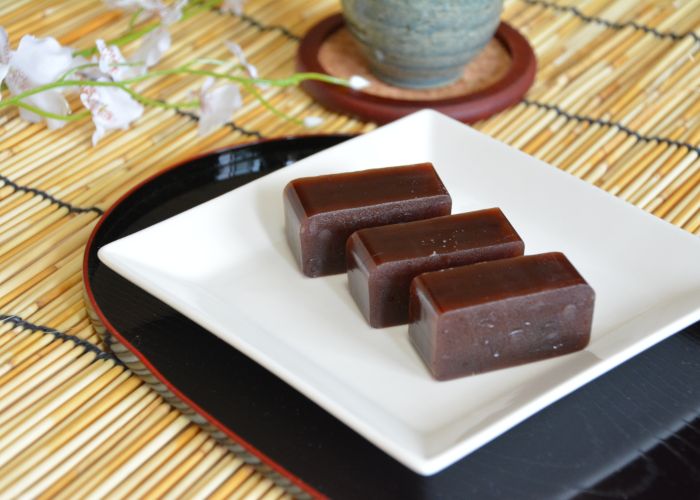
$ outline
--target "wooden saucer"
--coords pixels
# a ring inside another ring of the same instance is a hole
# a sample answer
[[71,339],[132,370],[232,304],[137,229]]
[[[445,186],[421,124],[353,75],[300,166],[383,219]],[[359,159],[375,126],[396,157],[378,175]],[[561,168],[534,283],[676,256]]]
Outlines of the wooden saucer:
[[320,72],[344,78],[358,74],[368,79],[372,83],[369,87],[360,91],[316,81],[305,81],[301,87],[320,104],[331,110],[349,114],[363,120],[383,124],[424,108],[432,108],[463,122],[470,123],[486,118],[518,102],[533,83],[536,70],[536,59],[533,51],[527,40],[516,30],[505,22],[501,23],[493,39],[482,52],[466,67],[462,78],[452,84],[439,88],[420,90],[395,87],[380,81],[373,75],[346,27],[342,14],[335,14],[314,25],[302,39],[297,55],[297,70],[304,72]]

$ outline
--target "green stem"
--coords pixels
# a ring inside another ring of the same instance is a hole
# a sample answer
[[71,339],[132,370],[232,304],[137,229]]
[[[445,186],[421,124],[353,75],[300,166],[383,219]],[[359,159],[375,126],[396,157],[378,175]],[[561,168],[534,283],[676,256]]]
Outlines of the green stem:
[[[48,84],[42,85],[0,101],[0,109],[13,105],[25,108],[47,118],[64,119],[70,121],[80,118],[72,118],[79,115],[62,115],[50,114],[23,102],[22,100],[33,95],[49,90],[57,88],[80,86],[97,87],[115,87],[121,89],[142,104],[167,109],[179,109],[196,108],[200,104],[198,100],[176,103],[171,103],[146,97],[131,89],[128,85],[156,77],[175,74],[186,74],[225,79],[240,84],[248,91],[267,109],[274,114],[284,119],[297,123],[301,122],[277,109],[259,92],[256,86],[261,84],[280,87],[295,86],[306,80],[315,80],[347,86],[348,81],[320,73],[299,73],[283,79],[254,79],[247,77],[219,73],[208,70],[191,69],[189,64],[178,68],[158,70],[147,73],[141,76],[119,82],[84,80],[68,80],[62,79]],[[90,63],[79,67],[90,67],[95,63]],[[64,77],[70,76],[68,72]]]
[[[109,45],[123,46],[144,36],[151,32],[160,26],[160,22],[152,24],[127,33],[119,38],[105,42]],[[74,52],[72,56],[76,57],[80,56],[87,57],[91,56],[97,53],[97,48],[93,46],[89,48]]]
[[29,104],[22,102],[15,104],[19,107],[35,113],[36,114],[48,118],[52,119],[56,119],[66,121],[77,121],[90,116],[90,111],[86,110],[82,111],[78,113],[69,115],[65,115],[57,114],[42,110],[42,109]]
[[143,75],[119,82],[84,80],[60,80],[36,87],[9,98],[0,101],[0,108],[16,103],[25,98],[51,89],[76,86],[119,87],[136,99],[146,99],[136,92],[130,89],[127,85],[140,82],[155,77],[176,74],[186,74],[202,76],[209,76],[219,79],[224,79],[238,83],[247,87],[260,84],[280,87],[295,86],[305,80],[315,80],[347,86],[348,81],[320,73],[299,73],[283,79],[254,79],[247,77],[218,73],[214,71],[191,69],[186,66],[177,68],[152,71]]
[[139,16],[144,12],[144,8],[138,8],[132,15],[129,21],[129,30],[133,30],[137,23]]
[[[99,63],[87,63],[80,65],[76,66],[70,69],[60,77],[57,81],[65,81],[65,79],[81,70],[89,68],[99,67]],[[132,67],[143,66],[143,63],[137,62],[126,62],[124,63],[118,63],[114,64],[115,66],[126,67]]]
[[187,65],[180,67],[160,70],[156,70],[140,76],[122,81],[128,84],[137,83],[158,76],[163,76],[177,74],[187,74],[201,76],[209,76],[218,79],[226,79],[244,85],[265,85],[279,87],[283,87],[296,86],[300,83],[306,80],[314,80],[344,86],[350,86],[348,80],[320,73],[298,73],[286,78],[277,79],[252,78],[248,77],[219,73],[210,70],[192,69]]
[[0,108],[7,107],[13,105],[29,110],[37,114],[45,117],[69,121],[74,121],[89,115],[89,113],[82,112],[75,115],[61,115],[48,112],[26,103],[21,100],[25,98],[53,88],[72,86],[105,87],[116,87],[128,93],[132,98],[145,105],[167,109],[180,109],[197,108],[200,104],[198,100],[189,101],[177,103],[171,103],[154,99],[148,98],[132,90],[132,89],[120,82],[113,82],[107,81],[103,82],[97,81],[64,80],[55,82],[31,89],[4,100],[0,101]]
[[285,120],[293,122],[297,124],[303,124],[303,121],[288,115],[277,108],[273,105],[260,93],[256,87],[250,84],[244,84],[244,88],[249,92],[267,109],[272,113],[281,118]]

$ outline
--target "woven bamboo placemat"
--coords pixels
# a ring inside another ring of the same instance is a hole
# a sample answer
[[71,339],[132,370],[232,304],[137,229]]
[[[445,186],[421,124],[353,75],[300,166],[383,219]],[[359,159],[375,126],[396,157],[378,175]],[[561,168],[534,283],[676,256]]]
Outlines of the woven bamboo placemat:
[[[151,108],[129,131],[110,134],[94,149],[90,142],[92,123],[85,121],[54,131],[19,120],[16,110],[0,111],[0,495],[72,498],[89,494],[96,497],[155,496],[282,498],[285,491],[221,446],[105,353],[87,316],[81,293],[81,259],[85,241],[103,210],[134,184],[174,162],[207,150],[257,138],[309,132],[296,125],[278,120],[249,99],[226,128],[200,139],[191,115]],[[697,1],[582,0],[557,3],[538,0],[508,0],[503,17],[528,37],[540,60],[537,81],[522,103],[476,126],[483,131],[594,184],[690,232],[700,235],[700,65],[696,60],[700,46],[700,11]],[[224,39],[237,40],[264,75],[281,76],[292,73],[298,38],[319,19],[339,9],[337,0],[248,0],[243,16],[211,12],[173,26],[173,47],[161,64],[165,67],[196,57],[225,57]],[[13,47],[23,33],[57,37],[64,45],[88,47],[98,38],[112,39],[126,30],[130,16],[108,9],[98,0],[15,0],[0,2],[0,25],[8,30]],[[319,132],[364,132],[374,126],[324,111],[299,90],[267,89],[265,94],[278,106],[293,116],[317,115],[326,119]],[[181,98],[199,83],[180,79],[164,79],[144,85],[147,95],[157,98]]]

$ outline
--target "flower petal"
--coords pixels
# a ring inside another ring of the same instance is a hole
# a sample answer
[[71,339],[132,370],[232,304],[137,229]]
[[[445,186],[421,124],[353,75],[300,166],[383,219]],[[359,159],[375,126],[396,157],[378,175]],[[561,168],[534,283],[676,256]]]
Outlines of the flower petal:
[[309,116],[304,118],[303,122],[304,126],[308,128],[312,128],[320,126],[324,121],[325,120],[321,117],[315,116]]
[[121,89],[114,87],[86,87],[82,89],[80,97],[83,104],[91,113],[96,129],[93,139],[94,146],[106,132],[113,129],[125,129],[143,114],[143,106],[132,98],[128,93]]
[[352,75],[349,79],[349,86],[354,90],[361,90],[370,86],[370,81],[363,77],[359,75]]
[[169,31],[163,27],[159,27],[144,37],[140,46],[134,54],[132,58],[133,62],[141,62],[150,67],[158,63],[162,56],[171,46],[171,39]]
[[241,47],[237,44],[226,40],[225,44],[228,49],[234,54],[239,61],[241,65],[245,68],[251,78],[258,78],[258,72],[257,68],[248,62],[246,57]]
[[[20,41],[17,51],[9,52],[5,81],[11,93],[16,95],[33,88],[54,82],[68,70],[73,63],[72,50],[66,47],[62,47],[53,37],[39,39],[26,34]],[[49,90],[23,99],[24,102],[50,113],[68,115],[70,109],[60,90]],[[30,111],[21,109],[20,114],[23,118],[33,122],[41,121],[42,117]],[[59,128],[65,125],[65,121],[53,119],[47,119],[47,123],[50,128]]]
[[166,7],[164,5],[160,0],[104,0],[104,3],[110,7],[117,9],[132,10],[142,9],[145,11],[154,13]]
[[7,77],[7,85],[13,93],[19,93],[34,87],[50,83],[56,80],[70,68],[73,60],[71,48],[63,47],[52,37],[38,39],[30,35],[25,35],[20,41],[17,51],[10,54],[10,70]]
[[220,6],[221,11],[226,12],[232,13],[239,16],[243,14],[243,8],[244,0],[224,0]]
[[172,24],[178,21],[182,18],[183,9],[187,4],[189,0],[176,0],[172,5],[163,8],[159,10],[160,17],[163,24],[167,26]]
[[[22,99],[23,102],[34,106],[44,111],[61,115],[66,115],[70,114],[70,108],[64,96],[58,90],[48,90]],[[20,116],[26,120],[35,123],[42,121],[45,118],[30,111],[20,108]],[[48,128],[53,129],[57,129],[62,127],[67,123],[63,120],[46,118]]]
[[242,99],[239,88],[235,85],[230,84],[209,90],[204,88],[200,94],[200,112],[198,130],[200,136],[206,135],[217,129],[229,121],[233,113],[242,106]]
[[0,26],[0,65],[5,65],[9,64],[10,56],[10,50],[9,41],[7,33],[4,28]]
[[[96,80],[105,75],[100,70],[98,66],[87,66],[76,71],[76,74],[84,79]],[[82,56],[78,56],[73,58],[73,61],[70,68],[76,68],[80,66],[84,66],[89,64],[93,64],[97,62],[97,58],[93,57],[91,61]],[[64,89],[64,92],[68,93],[77,92],[75,87],[69,87]],[[79,93],[79,88],[77,91]]]
[[[8,73],[9,69],[10,49],[8,37],[7,33],[4,28],[0,26],[0,85],[2,85],[3,81]],[[2,98],[2,94],[0,91],[0,101]]]
[[100,71],[115,81],[121,81],[141,75],[145,73],[146,69],[145,65],[133,66],[129,66],[126,60],[122,55],[119,48],[114,45],[107,46],[103,40],[97,39],[96,44],[99,54],[99,67]]

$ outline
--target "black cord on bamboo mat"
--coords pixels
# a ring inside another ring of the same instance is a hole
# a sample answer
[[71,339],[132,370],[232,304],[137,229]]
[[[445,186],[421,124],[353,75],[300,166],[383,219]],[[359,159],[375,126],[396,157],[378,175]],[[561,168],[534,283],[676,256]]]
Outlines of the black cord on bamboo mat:
[[636,138],[637,140],[647,142],[656,142],[666,144],[670,146],[683,147],[700,154],[700,146],[680,141],[673,140],[665,137],[652,135],[645,135],[631,129],[620,123],[566,112],[556,105],[543,103],[527,99],[523,99],[524,105],[532,106],[547,110],[553,111],[559,116],[565,117],[567,119],[589,124],[595,124],[606,127],[616,128],[623,132]]
[[621,30],[629,27],[638,30],[651,34],[658,38],[664,39],[679,40],[688,37],[693,38],[696,42],[700,42],[700,35],[694,32],[679,33],[667,32],[661,32],[654,28],[632,21],[619,22],[607,20],[596,16],[590,16],[585,14],[575,6],[565,5],[561,5],[545,0],[523,0],[525,3],[540,6],[560,12],[570,13],[586,22],[603,25],[614,30]]
[[84,213],[93,212],[99,215],[104,214],[103,210],[95,206],[89,207],[79,207],[63,201],[44,191],[39,189],[20,185],[11,180],[7,177],[1,174],[0,175],[0,182],[16,191],[28,193],[39,196],[62,208],[67,208],[70,213]]
[[[235,131],[239,132],[244,135],[251,137],[255,137],[259,139],[264,138],[263,134],[258,131],[254,130],[249,130],[242,127],[238,125],[233,122],[228,122],[225,124]],[[193,113],[180,110],[175,110],[178,115],[187,117],[196,122],[199,122],[199,117]]]
[[13,325],[34,332],[39,332],[51,335],[57,339],[70,341],[82,347],[86,350],[96,354],[96,359],[106,359],[111,360],[120,365],[125,366],[123,362],[117,358],[114,354],[106,352],[101,349],[96,345],[86,340],[74,335],[68,334],[46,326],[34,324],[23,319],[20,316],[0,314],[0,322]]
[[[287,27],[280,25],[267,25],[258,20],[253,17],[246,14],[231,14],[261,31],[277,31],[279,32],[289,39],[297,42],[301,40],[301,37],[292,33]],[[215,9],[216,12],[220,14],[226,14],[220,9]]]

